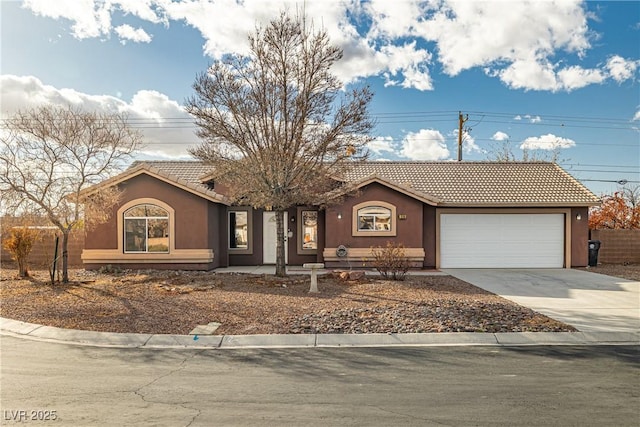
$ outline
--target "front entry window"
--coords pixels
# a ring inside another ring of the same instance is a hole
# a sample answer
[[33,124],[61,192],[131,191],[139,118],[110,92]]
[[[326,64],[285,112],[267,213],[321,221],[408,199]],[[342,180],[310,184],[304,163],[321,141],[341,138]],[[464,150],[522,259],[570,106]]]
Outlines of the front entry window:
[[169,215],[166,210],[158,206],[150,204],[140,204],[128,209],[124,213],[124,228],[125,252],[130,253],[169,253]]
[[302,250],[317,250],[318,228],[318,211],[302,211],[302,235],[303,239],[302,244]]
[[229,223],[230,231],[229,235],[230,239],[229,244],[229,249],[241,249],[245,250],[248,249],[248,211],[231,211],[229,214]]

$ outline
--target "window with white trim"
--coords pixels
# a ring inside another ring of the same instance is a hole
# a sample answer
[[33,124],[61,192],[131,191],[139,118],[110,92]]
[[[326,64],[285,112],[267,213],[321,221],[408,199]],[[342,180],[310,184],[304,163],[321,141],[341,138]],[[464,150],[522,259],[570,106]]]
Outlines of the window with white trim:
[[355,236],[396,236],[396,207],[389,203],[381,201],[367,201],[354,206],[352,216],[353,220],[352,233]]
[[358,231],[390,231],[392,223],[391,210],[387,208],[379,206],[371,206],[360,209],[357,211],[358,223]]
[[124,253],[169,253],[169,214],[164,208],[151,204],[139,204],[128,209],[123,213],[124,225]]

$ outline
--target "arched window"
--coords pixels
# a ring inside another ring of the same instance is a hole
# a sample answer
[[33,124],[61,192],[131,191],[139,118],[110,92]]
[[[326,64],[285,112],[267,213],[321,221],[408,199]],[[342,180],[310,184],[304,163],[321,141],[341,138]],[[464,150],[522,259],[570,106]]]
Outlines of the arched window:
[[127,209],[124,213],[124,251],[127,253],[169,253],[169,213],[164,209],[158,206],[151,204],[140,204]]
[[368,207],[362,208],[357,211],[358,221],[358,231],[391,231],[392,220],[391,215],[391,210],[381,206],[372,206]]
[[353,220],[352,235],[357,236],[396,236],[396,207],[389,203],[381,201],[368,201],[353,206]]

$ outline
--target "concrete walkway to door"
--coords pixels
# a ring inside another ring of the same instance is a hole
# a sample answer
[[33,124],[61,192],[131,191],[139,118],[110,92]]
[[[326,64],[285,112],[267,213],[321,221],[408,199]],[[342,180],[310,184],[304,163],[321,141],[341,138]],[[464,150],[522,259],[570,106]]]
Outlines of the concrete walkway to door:
[[580,270],[562,269],[444,269],[446,273],[548,316],[571,325],[582,332],[593,331],[613,331],[636,332],[640,331],[640,283],[628,280]]

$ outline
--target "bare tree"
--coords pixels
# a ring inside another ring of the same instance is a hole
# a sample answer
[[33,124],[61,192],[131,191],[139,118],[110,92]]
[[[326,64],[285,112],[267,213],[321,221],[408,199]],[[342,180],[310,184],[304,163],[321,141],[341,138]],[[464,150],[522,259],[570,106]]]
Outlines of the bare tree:
[[534,150],[527,148],[521,148],[522,152],[522,156],[517,156],[514,152],[514,147],[510,140],[508,139],[495,144],[492,144],[487,153],[487,159],[492,161],[507,162],[516,162],[520,161],[525,162],[538,162],[536,161],[559,163],[567,160],[560,157],[562,147],[556,144],[552,150]]
[[213,178],[229,189],[227,195],[237,202],[276,212],[277,234],[276,275],[285,276],[284,211],[291,206],[318,203],[323,195],[336,184],[332,178],[340,175],[349,163],[366,159],[366,147],[373,124],[367,111],[372,95],[367,86],[345,93],[341,82],[330,71],[331,66],[342,57],[342,50],[330,45],[327,32],[307,29],[304,18],[294,19],[283,13],[265,27],[259,27],[249,38],[249,53],[245,56],[230,56],[216,62],[205,72],[198,75],[193,86],[196,94],[186,101],[187,110],[195,117],[203,143],[191,152],[194,156],[210,163],[215,171]]
[[[87,227],[105,221],[112,205],[117,201],[119,194],[116,188],[105,189],[87,198],[80,194],[83,189],[105,179],[120,170],[141,141],[140,132],[130,129],[124,115],[83,112],[71,108],[45,106],[24,112],[20,111],[4,121],[0,138],[0,189],[2,193],[3,209],[8,212],[35,212],[46,217],[62,233],[62,282],[68,282],[68,255],[67,246],[70,233],[81,225]],[[84,212],[92,213],[85,217]]]

